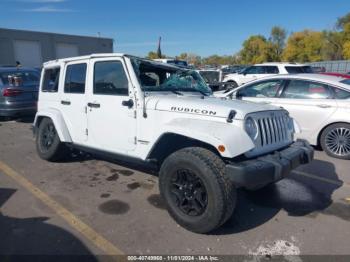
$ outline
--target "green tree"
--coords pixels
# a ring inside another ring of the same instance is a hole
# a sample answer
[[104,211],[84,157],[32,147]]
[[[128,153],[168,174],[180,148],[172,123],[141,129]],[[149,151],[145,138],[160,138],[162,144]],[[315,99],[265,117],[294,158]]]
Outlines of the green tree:
[[347,14],[337,19],[336,26],[336,28],[340,30],[344,29],[345,25],[349,23],[350,23],[350,13],[347,13]]
[[285,46],[285,43],[287,34],[286,30],[280,27],[276,26],[274,26],[271,30],[269,41],[270,43],[270,51],[271,53],[269,55],[273,61],[277,61],[275,62],[281,61],[282,57],[283,50]]
[[[157,52],[151,51],[150,51],[146,57],[146,58],[151,59],[158,59],[159,58]],[[164,56],[163,54],[161,58],[166,58],[165,54]]]
[[264,36],[260,35],[256,35],[249,37],[243,44],[243,48],[240,53],[242,63],[247,64],[252,64],[266,62],[271,61],[271,54],[269,53],[270,47],[269,43]]
[[343,52],[344,36],[342,32],[332,31],[323,31],[325,43],[322,50],[322,56],[323,60],[342,60],[343,58]]
[[289,36],[286,46],[283,52],[283,59],[292,62],[313,62],[322,60],[322,54],[323,46],[325,45],[325,41],[324,34],[321,32],[305,30],[301,32],[296,32]]

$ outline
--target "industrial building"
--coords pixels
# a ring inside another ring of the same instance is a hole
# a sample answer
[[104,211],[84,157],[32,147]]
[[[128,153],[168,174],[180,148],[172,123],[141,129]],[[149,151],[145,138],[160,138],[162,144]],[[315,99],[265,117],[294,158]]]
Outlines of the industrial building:
[[81,36],[61,34],[42,32],[38,32],[0,28],[0,65],[15,65],[17,60],[23,66],[40,68],[44,62],[55,59],[75,56],[86,55],[93,53],[108,53],[113,52],[113,40],[109,38],[95,37]]

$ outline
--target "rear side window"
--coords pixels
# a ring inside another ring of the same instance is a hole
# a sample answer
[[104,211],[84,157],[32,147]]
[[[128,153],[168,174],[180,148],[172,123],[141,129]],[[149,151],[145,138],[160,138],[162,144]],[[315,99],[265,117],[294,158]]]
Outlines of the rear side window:
[[332,94],[330,89],[329,86],[324,84],[310,81],[300,80],[291,80],[287,86],[284,90],[281,96],[282,98],[301,99],[325,99],[332,98]]
[[268,74],[278,74],[279,72],[279,71],[277,66],[265,66],[265,73]]
[[66,71],[65,81],[64,92],[67,93],[85,94],[85,88],[86,76],[87,64],[84,63],[80,64],[68,65]]
[[349,99],[350,97],[350,92],[348,91],[343,90],[338,88],[334,88],[334,95],[335,99]]
[[60,68],[53,68],[51,69],[46,69],[44,73],[44,79],[42,87],[42,91],[45,92],[58,92],[59,80],[60,72]]
[[94,94],[109,95],[128,95],[128,80],[125,73],[122,63],[119,61],[107,61],[103,62],[96,62],[94,69],[94,91],[93,89]]

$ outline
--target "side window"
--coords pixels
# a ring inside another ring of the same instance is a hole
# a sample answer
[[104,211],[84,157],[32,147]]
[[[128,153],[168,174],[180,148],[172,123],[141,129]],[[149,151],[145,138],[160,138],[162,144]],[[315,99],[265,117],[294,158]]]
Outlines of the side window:
[[301,99],[324,99],[331,98],[332,94],[328,86],[324,84],[320,83],[302,80],[291,80],[287,86],[284,90],[281,96],[282,98]]
[[333,87],[334,93],[335,100],[336,99],[349,99],[350,97],[350,93],[349,91],[345,91],[345,90]]
[[81,63],[83,64],[78,64],[68,65],[66,71],[65,81],[64,92],[67,93],[85,94],[85,88],[86,76],[87,64],[85,63]]
[[262,66],[253,66],[245,70],[245,74],[264,74],[265,72],[264,67]]
[[103,62],[96,62],[94,68],[94,86],[93,90],[94,94],[109,95],[128,95],[128,80],[125,73],[122,63],[119,61],[107,61]]
[[265,66],[265,73],[268,74],[278,74],[279,72],[279,71],[277,66]]
[[243,97],[247,97],[266,98],[270,98],[275,97],[278,91],[281,86],[283,81],[281,80],[276,79],[276,80],[265,81],[257,83],[252,84],[238,91],[238,96]]
[[60,73],[60,68],[54,68],[50,69],[46,69],[44,73],[44,78],[42,88],[42,92],[58,92],[59,81]]

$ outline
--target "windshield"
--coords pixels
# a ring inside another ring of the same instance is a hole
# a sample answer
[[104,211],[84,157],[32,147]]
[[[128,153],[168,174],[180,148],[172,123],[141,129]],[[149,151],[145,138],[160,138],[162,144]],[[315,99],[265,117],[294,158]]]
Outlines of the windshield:
[[169,60],[167,63],[176,65],[184,67],[187,67],[188,65],[186,61],[178,60]]
[[207,85],[201,76],[195,71],[191,70],[181,69],[177,67],[166,65],[154,63],[150,61],[144,59],[136,58],[131,58],[131,61],[142,88],[143,91],[168,91],[199,92],[204,93],[208,95],[212,93],[211,89]]
[[3,84],[3,85],[18,86],[23,86],[38,85],[40,76],[38,72],[32,71],[8,71],[0,73],[0,79]]

